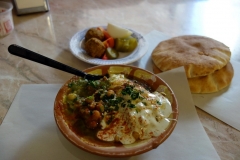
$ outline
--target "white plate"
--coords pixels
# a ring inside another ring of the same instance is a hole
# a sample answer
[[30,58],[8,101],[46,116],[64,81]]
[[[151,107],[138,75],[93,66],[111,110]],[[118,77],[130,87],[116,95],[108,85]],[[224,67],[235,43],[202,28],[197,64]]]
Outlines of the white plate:
[[[112,60],[105,60],[97,58],[94,58],[88,55],[82,46],[84,42],[86,32],[91,28],[87,28],[78,32],[71,38],[70,43],[70,49],[73,55],[77,58],[85,62],[96,65],[100,65],[119,64],[129,64],[134,62],[138,60],[147,52],[148,46],[146,39],[139,33],[131,29],[128,29],[133,32],[132,36],[138,39],[138,45],[135,49],[135,50],[129,53],[122,53],[124,52],[119,53],[119,58]],[[106,28],[106,26],[103,26],[103,28]]]

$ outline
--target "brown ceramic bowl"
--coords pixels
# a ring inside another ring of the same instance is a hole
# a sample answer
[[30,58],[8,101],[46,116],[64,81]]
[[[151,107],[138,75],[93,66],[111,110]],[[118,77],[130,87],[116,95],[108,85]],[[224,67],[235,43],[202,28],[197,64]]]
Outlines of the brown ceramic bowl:
[[101,66],[96,66],[92,68],[86,69],[85,71],[92,74],[99,74],[106,75],[104,74],[122,73],[142,80],[148,84],[152,89],[165,92],[172,105],[173,114],[172,112],[171,118],[173,119],[168,127],[160,136],[152,138],[145,140],[138,141],[130,145],[121,145],[118,143],[101,142],[92,140],[88,138],[75,134],[68,126],[63,117],[61,110],[62,103],[61,101],[63,94],[64,90],[67,86],[66,85],[69,81],[65,83],[59,91],[56,97],[54,105],[54,114],[57,125],[62,133],[68,140],[81,149],[82,149],[91,153],[103,156],[112,157],[126,157],[141,154],[156,148],[168,138],[174,129],[176,125],[178,117],[178,106],[176,98],[172,90],[167,83],[157,76],[150,72],[143,69],[132,66],[124,65],[103,65]]

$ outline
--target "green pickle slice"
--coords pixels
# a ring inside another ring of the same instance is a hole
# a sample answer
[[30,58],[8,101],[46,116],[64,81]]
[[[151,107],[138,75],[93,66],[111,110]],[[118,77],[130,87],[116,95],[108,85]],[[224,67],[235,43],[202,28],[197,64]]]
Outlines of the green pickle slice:
[[130,36],[126,38],[116,38],[115,41],[115,47],[116,51],[123,52],[130,52],[134,50],[137,46],[137,39],[131,36]]
[[106,50],[106,55],[108,59],[114,59],[118,58],[119,54],[118,51],[117,51],[113,48],[108,47]]

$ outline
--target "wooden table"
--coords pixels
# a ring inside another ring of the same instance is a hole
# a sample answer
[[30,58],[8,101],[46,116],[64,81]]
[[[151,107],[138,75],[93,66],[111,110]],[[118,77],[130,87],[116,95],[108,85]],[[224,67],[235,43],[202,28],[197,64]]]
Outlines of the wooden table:
[[[15,30],[9,35],[0,39],[0,123],[2,122],[18,90],[22,84],[39,84],[62,83],[69,79],[72,75],[10,55],[7,50],[9,44],[17,44],[46,56],[81,70],[93,66],[77,59],[70,53],[69,46],[69,39],[78,31],[93,26],[105,25],[109,22],[120,24],[136,30],[145,35],[154,29],[172,36],[191,34],[208,36],[224,43],[229,46],[232,52],[232,59],[240,61],[240,1],[235,0],[223,1],[211,0],[213,1],[187,0],[141,0],[123,1],[113,0],[109,1],[101,0],[96,1],[82,0],[73,0],[65,1],[49,0],[50,12],[32,14],[21,16],[17,16],[13,10],[13,17],[15,26]],[[196,109],[203,126],[220,157],[224,160],[232,160],[240,158],[240,132],[203,111],[197,108]]]

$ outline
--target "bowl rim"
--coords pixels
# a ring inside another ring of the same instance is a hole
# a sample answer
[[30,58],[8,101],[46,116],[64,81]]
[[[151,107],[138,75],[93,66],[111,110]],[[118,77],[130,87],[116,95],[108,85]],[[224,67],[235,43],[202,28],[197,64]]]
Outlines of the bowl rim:
[[151,72],[141,68],[135,66],[127,65],[121,65],[115,64],[117,65],[104,65],[96,66],[83,70],[86,72],[99,68],[104,67],[108,68],[112,66],[128,67],[132,68],[136,70],[138,69],[146,72],[154,76],[168,88],[172,96],[173,100],[172,104],[173,114],[172,112],[173,119],[168,127],[162,134],[157,137],[153,137],[143,141],[145,141],[143,144],[136,147],[131,148],[131,147],[127,148],[123,147],[118,147],[118,150],[114,149],[115,147],[111,148],[105,147],[99,147],[92,145],[90,145],[84,141],[84,138],[78,136],[70,129],[69,128],[66,122],[64,121],[62,113],[60,109],[61,102],[55,100],[61,95],[61,93],[66,86],[65,86],[74,76],[64,83],[57,93],[54,103],[54,118],[57,125],[59,129],[66,139],[79,148],[88,152],[98,155],[108,157],[128,157],[138,155],[146,152],[156,148],[166,140],[172,133],[177,123],[179,113],[177,99],[173,91],[167,83],[162,79],[155,74]]

